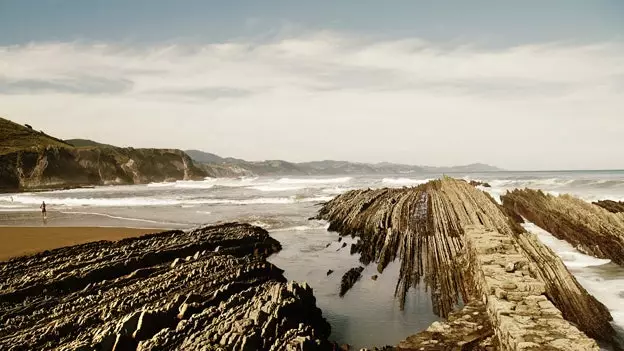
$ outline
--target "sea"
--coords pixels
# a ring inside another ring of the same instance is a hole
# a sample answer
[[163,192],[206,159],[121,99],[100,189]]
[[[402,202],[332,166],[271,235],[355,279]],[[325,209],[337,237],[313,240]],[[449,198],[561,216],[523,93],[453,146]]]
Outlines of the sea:
[[[327,231],[327,222],[308,219],[314,217],[322,204],[335,196],[352,189],[415,186],[443,175],[430,173],[425,174],[405,173],[404,174],[297,177],[252,177],[233,179],[207,179],[200,181],[183,181],[125,186],[110,186],[34,193],[0,194],[0,226],[44,226],[38,213],[42,200],[48,205],[48,226],[101,226],[151,228],[157,229],[188,228],[231,221],[248,222],[265,228],[282,244],[283,250],[270,257],[270,261],[284,270],[287,279],[308,283],[314,290],[318,305],[332,327],[332,339],[340,343],[348,343],[354,348],[392,345],[425,328],[438,319],[433,313],[429,296],[422,288],[414,288],[409,293],[403,311],[393,296],[399,268],[398,262],[394,262],[374,281],[371,276],[378,274],[375,265],[366,266],[362,278],[342,299],[338,294],[341,276],[349,269],[360,265],[357,257],[349,253],[351,237],[339,242],[338,234]],[[610,171],[489,172],[485,173],[448,173],[452,177],[488,182],[492,187],[481,189],[490,193],[497,199],[508,190],[525,187],[543,190],[553,194],[569,193],[590,201],[605,199],[624,201],[624,170]],[[527,222],[526,229],[537,234],[542,241],[556,252],[583,286],[611,310],[616,328],[624,329],[624,268],[605,260],[584,255],[565,242],[557,239],[533,224]]]

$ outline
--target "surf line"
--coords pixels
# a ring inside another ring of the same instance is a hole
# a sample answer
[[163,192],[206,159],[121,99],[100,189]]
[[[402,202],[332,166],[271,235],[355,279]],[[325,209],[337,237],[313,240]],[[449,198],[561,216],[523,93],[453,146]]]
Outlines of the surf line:
[[158,224],[172,225],[189,226],[195,225],[197,224],[191,223],[165,222],[145,219],[127,217],[115,216],[107,214],[91,212],[64,211],[59,211],[60,213],[67,214],[72,214],[93,215],[107,217],[112,219],[116,219],[142,222]]

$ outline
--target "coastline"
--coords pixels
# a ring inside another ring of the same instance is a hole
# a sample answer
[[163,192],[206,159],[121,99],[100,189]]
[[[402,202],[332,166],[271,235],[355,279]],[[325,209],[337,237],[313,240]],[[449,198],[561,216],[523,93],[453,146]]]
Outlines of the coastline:
[[67,246],[75,245],[95,241],[107,240],[114,241],[130,237],[134,237],[150,233],[160,232],[164,229],[142,228],[114,227],[95,227],[43,226],[38,227],[30,226],[0,226],[0,257],[0,261],[5,261],[12,258]]

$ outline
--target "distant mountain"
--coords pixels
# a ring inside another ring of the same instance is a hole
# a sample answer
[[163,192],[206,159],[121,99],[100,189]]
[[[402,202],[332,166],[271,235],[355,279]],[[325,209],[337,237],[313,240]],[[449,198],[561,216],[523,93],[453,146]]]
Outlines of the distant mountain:
[[194,150],[185,151],[194,161],[202,164],[209,173],[216,167],[221,167],[223,176],[228,176],[228,170],[234,170],[230,176],[245,175],[328,175],[373,174],[426,173],[478,172],[500,171],[502,169],[484,164],[477,163],[463,166],[449,167],[435,167],[408,165],[384,162],[375,164],[354,162],[329,160],[295,163],[281,160],[249,161],[233,158],[226,158],[210,153]]

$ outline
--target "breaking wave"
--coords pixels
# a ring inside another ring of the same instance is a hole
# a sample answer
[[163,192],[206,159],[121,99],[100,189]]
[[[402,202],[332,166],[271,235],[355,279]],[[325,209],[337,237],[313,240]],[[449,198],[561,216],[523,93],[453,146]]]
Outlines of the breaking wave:
[[402,178],[383,178],[382,181],[383,184],[394,185],[417,185],[424,184],[432,180],[433,179],[424,179]]
[[297,196],[273,198],[228,199],[178,199],[156,198],[140,197],[96,198],[60,198],[28,195],[28,194],[14,196],[14,201],[11,208],[20,208],[15,204],[20,204],[25,210],[30,206],[38,206],[44,201],[50,206],[80,207],[82,206],[105,207],[128,207],[151,206],[174,206],[189,207],[193,205],[214,204],[248,205],[259,204],[285,204],[329,201],[332,197],[323,196],[305,197]]
[[350,181],[353,177],[340,177],[338,178],[282,178],[278,179],[275,183],[280,184],[327,184],[346,183]]

